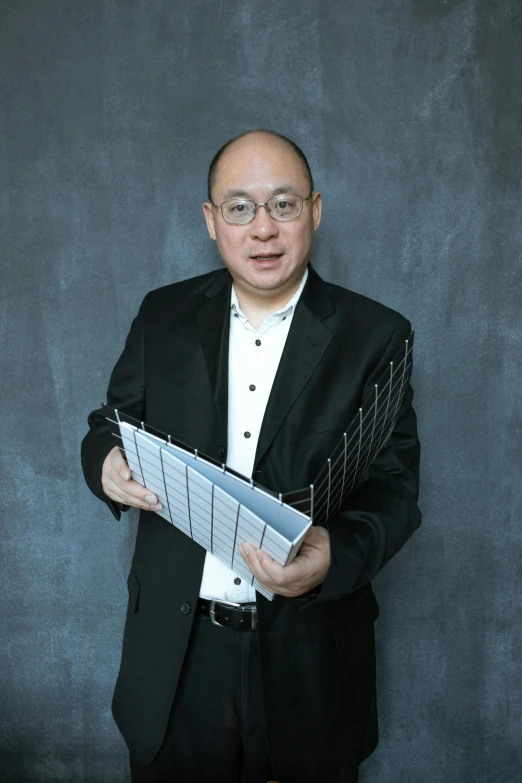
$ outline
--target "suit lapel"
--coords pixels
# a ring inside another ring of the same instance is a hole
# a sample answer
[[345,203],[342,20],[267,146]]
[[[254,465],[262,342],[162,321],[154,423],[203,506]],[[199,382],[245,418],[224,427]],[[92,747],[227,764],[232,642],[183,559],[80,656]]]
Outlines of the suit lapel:
[[332,332],[322,323],[322,319],[334,311],[325,284],[309,264],[309,276],[296,308],[269,398],[259,437],[254,464],[255,469],[273,441],[289,412],[318,365],[333,336]]
[[226,441],[227,431],[228,405],[228,362],[230,319],[230,303],[232,279],[227,270],[223,272],[206,292],[204,304],[197,312],[197,326],[205,357],[216,406]]
[[[296,308],[266,408],[256,451],[254,470],[267,451],[291,409],[318,365],[333,336],[332,332],[322,323],[323,319],[334,311],[325,283],[309,264],[309,276]],[[230,301],[232,278],[226,269],[205,293],[205,302],[197,311],[197,326],[205,357],[216,406],[226,439],[228,423],[228,366],[230,323]]]

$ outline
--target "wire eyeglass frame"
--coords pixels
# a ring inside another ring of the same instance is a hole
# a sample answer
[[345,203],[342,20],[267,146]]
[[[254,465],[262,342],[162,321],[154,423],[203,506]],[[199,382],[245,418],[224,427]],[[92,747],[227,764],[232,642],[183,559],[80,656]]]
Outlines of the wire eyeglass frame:
[[[307,197],[303,198],[299,194],[289,193],[281,193],[274,196],[266,202],[256,203],[250,199],[243,199],[237,198],[231,199],[227,199],[219,205],[210,202],[214,207],[219,209],[224,220],[231,225],[247,225],[255,219],[257,212],[257,207],[261,206],[265,206],[270,217],[279,222],[286,222],[295,219],[301,215],[304,207],[304,202],[310,199],[314,192],[312,189]],[[277,217],[273,215],[268,205],[274,199],[283,197],[285,196],[291,196],[299,198],[301,201],[301,206],[299,212],[291,217],[287,218],[283,217]],[[244,203],[249,203],[254,205],[254,209],[252,217],[248,221],[238,222],[227,220],[223,212],[223,205],[230,201],[238,201]]]

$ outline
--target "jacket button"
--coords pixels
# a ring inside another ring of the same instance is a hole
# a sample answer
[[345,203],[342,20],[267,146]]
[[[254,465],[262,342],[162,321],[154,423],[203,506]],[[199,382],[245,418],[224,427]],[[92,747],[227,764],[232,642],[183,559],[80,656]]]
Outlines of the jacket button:
[[181,605],[181,610],[183,614],[189,614],[191,610],[190,604],[185,602]]
[[225,456],[225,447],[222,445],[220,445],[218,449],[218,455],[221,459],[222,458]]

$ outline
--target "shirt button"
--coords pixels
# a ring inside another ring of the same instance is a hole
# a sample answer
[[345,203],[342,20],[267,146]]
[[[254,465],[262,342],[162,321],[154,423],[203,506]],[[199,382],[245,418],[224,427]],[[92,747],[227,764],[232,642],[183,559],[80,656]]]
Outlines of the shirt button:
[[256,387],[256,386],[252,384],[249,386],[249,390],[254,391],[255,391]]
[[234,317],[238,318],[239,316],[239,314],[238,313],[234,313]]
[[189,614],[191,610],[190,604],[185,602],[180,607],[183,614]]
[[246,438],[250,438],[251,437],[251,433],[247,431],[247,432],[244,433],[244,437]]
[[239,585],[241,584],[241,579],[238,577],[237,576],[234,580],[234,584]]
[[256,346],[260,346],[261,344],[261,340],[257,339],[256,338],[255,344]]

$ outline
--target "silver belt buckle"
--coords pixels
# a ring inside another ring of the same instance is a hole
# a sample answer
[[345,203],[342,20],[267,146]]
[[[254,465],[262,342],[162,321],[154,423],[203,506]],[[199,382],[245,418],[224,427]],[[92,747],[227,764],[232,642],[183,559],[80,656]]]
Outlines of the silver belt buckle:
[[238,607],[241,605],[238,603],[229,602],[224,600],[211,599],[210,604],[209,615],[212,623],[216,626],[223,627],[227,627],[224,626],[215,619],[215,608],[216,604],[222,604],[227,606]]

